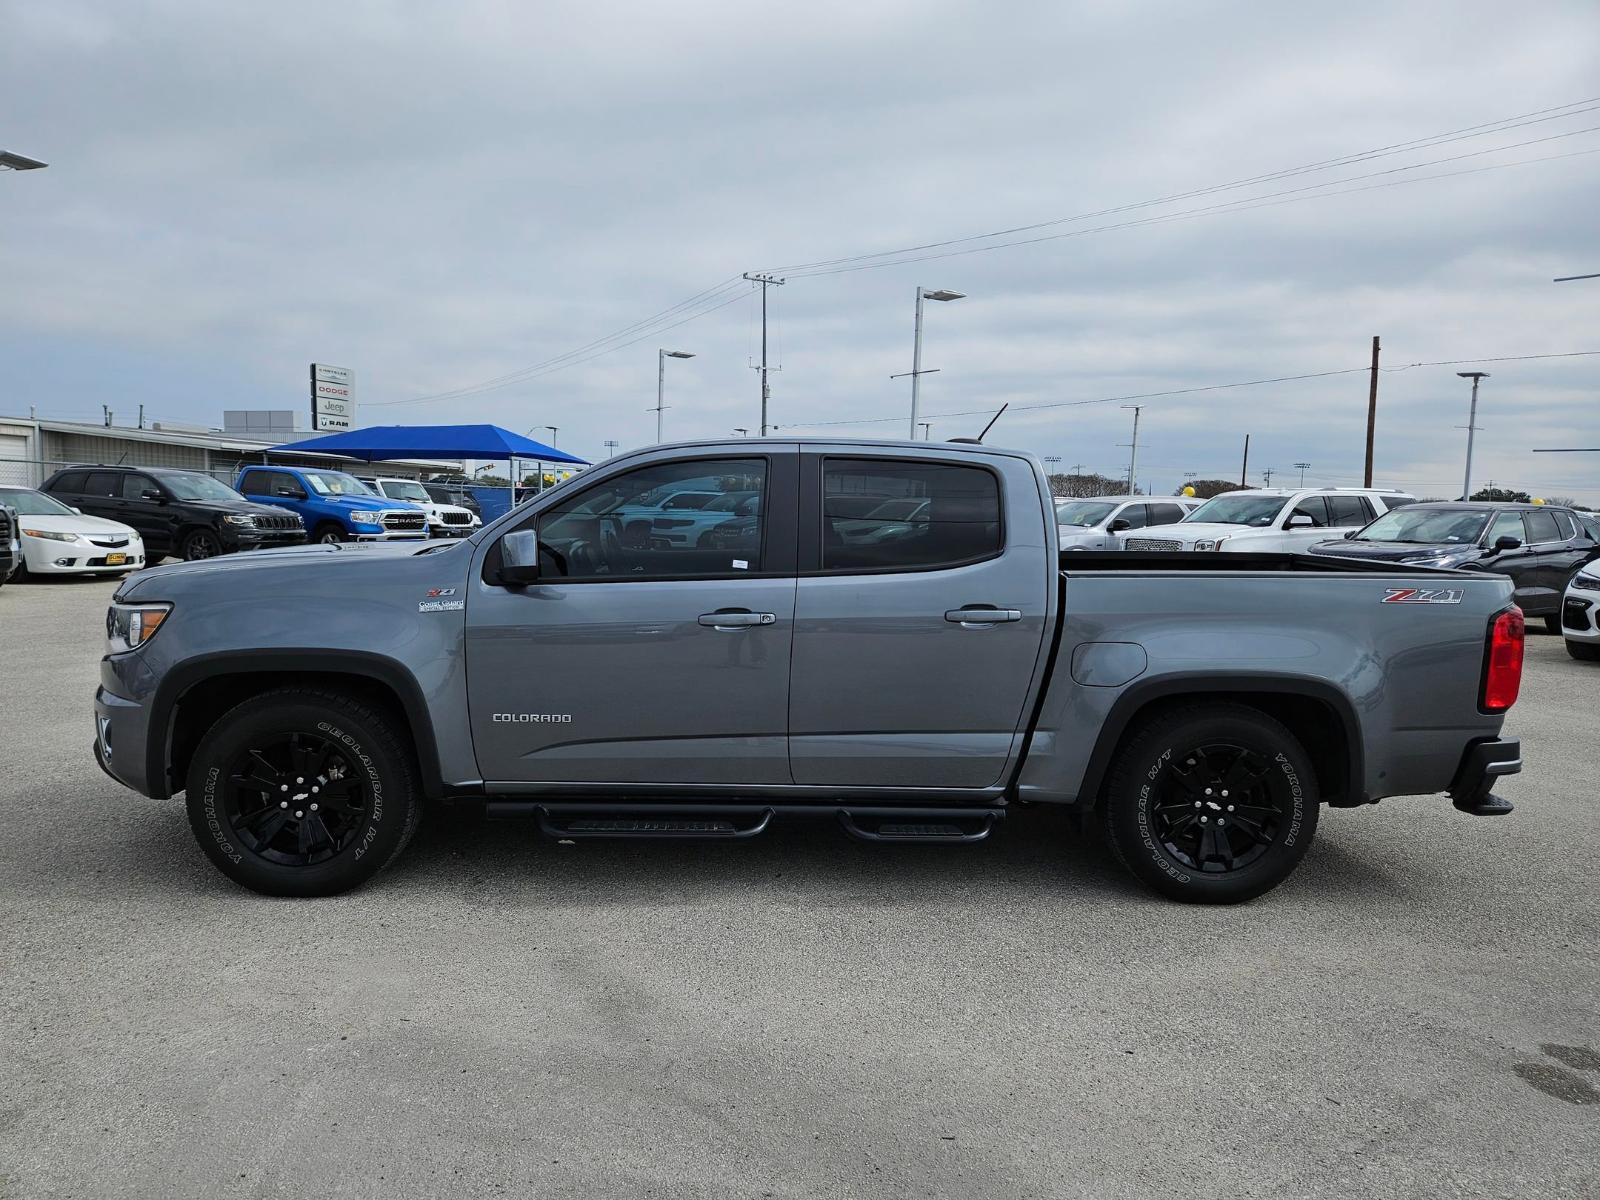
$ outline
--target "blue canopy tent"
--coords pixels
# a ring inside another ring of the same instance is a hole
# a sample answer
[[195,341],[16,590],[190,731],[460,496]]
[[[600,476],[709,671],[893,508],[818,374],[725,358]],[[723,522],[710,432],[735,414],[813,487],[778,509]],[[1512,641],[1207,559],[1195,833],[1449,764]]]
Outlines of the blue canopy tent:
[[491,423],[466,425],[376,426],[308,439],[275,447],[275,451],[329,454],[370,461],[424,457],[484,461],[507,461],[512,464],[512,485],[507,494],[508,504],[515,494],[515,460],[586,465],[587,461]]

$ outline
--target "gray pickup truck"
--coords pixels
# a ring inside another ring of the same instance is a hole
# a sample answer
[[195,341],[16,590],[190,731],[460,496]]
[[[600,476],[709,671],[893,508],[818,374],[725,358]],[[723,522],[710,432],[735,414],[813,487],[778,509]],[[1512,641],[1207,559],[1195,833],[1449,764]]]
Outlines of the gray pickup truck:
[[[1518,743],[1498,737],[1521,675],[1522,621],[1504,577],[1292,555],[1061,554],[1046,473],[1031,455],[977,445],[753,439],[656,447],[615,457],[456,542],[309,546],[143,570],[121,584],[108,614],[94,753],[111,776],[151,798],[182,792],[201,848],[230,879],[267,894],[321,896],[356,886],[400,855],[427,801],[479,804],[492,816],[527,816],[558,837],[748,838],[787,817],[828,817],[859,838],[886,843],[975,841],[1036,805],[1067,806],[1103,825],[1116,855],[1144,883],[1177,900],[1224,903],[1256,897],[1286,878],[1308,849],[1322,804],[1350,808],[1390,796],[1448,792],[1459,810],[1486,816],[1511,811],[1490,785],[1521,768]],[[664,502],[691,493],[694,511]]]

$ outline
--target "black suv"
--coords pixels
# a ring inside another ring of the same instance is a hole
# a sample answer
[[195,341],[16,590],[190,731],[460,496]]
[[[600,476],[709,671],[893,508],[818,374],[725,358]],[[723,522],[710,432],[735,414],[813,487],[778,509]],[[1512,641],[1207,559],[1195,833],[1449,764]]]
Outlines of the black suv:
[[1600,546],[1588,525],[1572,510],[1555,506],[1490,502],[1433,502],[1412,504],[1387,513],[1344,538],[1311,545],[1309,553],[1434,567],[1489,571],[1512,578],[1515,601],[1529,618],[1543,618],[1549,632],[1559,633],[1562,598],[1569,581],[1580,567],[1600,555]]
[[145,544],[147,564],[170,554],[195,561],[240,550],[305,543],[307,534],[299,516],[280,508],[249,501],[229,486],[202,472],[161,468],[81,466],[56,471],[40,489],[84,513],[121,522],[138,530]]

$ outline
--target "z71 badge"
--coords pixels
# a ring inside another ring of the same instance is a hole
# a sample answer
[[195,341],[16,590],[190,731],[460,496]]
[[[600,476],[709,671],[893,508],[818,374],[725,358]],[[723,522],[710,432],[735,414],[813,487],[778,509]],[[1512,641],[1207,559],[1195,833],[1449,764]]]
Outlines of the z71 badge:
[[1383,603],[1442,604],[1460,604],[1463,597],[1463,589],[1389,588],[1386,592]]

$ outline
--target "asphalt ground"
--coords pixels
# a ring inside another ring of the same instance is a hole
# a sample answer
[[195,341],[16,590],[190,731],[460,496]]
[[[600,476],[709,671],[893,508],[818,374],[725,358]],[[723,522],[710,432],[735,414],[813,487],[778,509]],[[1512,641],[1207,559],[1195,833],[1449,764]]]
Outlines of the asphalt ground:
[[394,868],[355,894],[317,902],[264,899],[229,884],[197,851],[179,801],[153,802],[119,788],[91,761],[91,711],[109,582],[8,584],[0,602],[0,1197],[532,1196],[633,1197],[1596,1196],[1600,1151],[1596,746],[1600,666],[1569,661],[1558,637],[1532,635],[1523,697],[1507,728],[1524,739],[1527,771],[1503,789],[1518,811],[1497,821],[1460,816],[1440,797],[1387,800],[1375,808],[1326,812],[1310,856],[1286,885],[1245,907],[1192,909],[1148,896],[1064,819],[1028,813],[981,846],[881,849],[805,824],[744,844],[549,843],[528,826],[434,816]]

